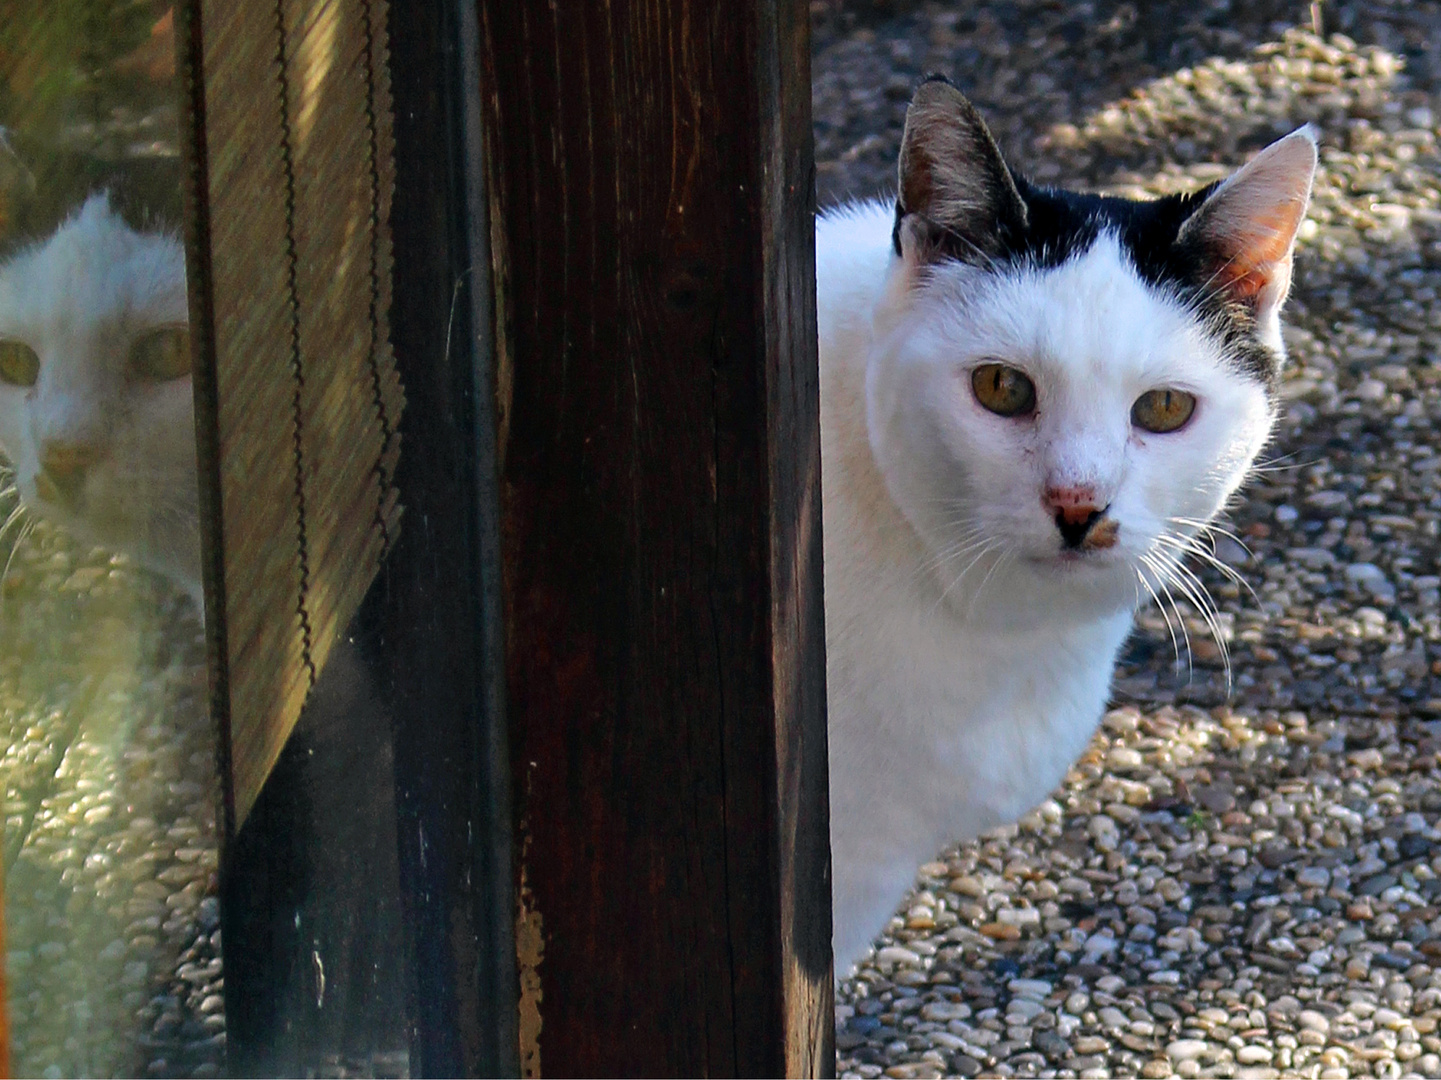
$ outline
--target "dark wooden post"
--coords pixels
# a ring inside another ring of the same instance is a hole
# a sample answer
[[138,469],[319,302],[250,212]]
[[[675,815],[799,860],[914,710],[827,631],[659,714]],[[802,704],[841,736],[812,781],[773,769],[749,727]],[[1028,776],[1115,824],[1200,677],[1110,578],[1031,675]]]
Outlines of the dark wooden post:
[[521,1068],[528,1075],[803,1075],[833,1070],[817,381],[815,355],[813,196],[807,8],[803,0],[674,0],[668,4],[480,3],[496,330],[508,703],[516,813]]

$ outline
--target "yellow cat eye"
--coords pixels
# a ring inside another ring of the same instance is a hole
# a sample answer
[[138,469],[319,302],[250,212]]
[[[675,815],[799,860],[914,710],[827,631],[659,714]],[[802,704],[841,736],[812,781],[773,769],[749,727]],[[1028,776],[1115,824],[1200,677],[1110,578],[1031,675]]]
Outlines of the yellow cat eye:
[[1159,389],[1146,392],[1134,402],[1131,414],[1133,424],[1151,433],[1165,433],[1177,430],[1189,420],[1195,410],[1196,398],[1188,392],[1171,389]]
[[25,387],[33,386],[37,382],[40,365],[39,357],[34,349],[22,342],[13,340],[0,340],[0,379],[11,385]]
[[972,374],[972,388],[978,402],[989,411],[1005,417],[1024,415],[1034,411],[1036,403],[1036,393],[1034,383],[1021,371],[1008,365],[997,363],[987,363],[977,367]]
[[136,339],[131,348],[129,362],[131,374],[141,380],[158,382],[177,379],[191,374],[190,335],[186,326],[170,326],[151,331]]

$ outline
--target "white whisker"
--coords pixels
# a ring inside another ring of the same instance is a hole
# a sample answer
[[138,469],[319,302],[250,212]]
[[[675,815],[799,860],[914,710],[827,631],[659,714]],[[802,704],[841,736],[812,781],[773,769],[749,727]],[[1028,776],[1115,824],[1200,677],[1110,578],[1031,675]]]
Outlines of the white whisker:
[[985,587],[997,569],[1009,559],[1013,557],[1013,553],[1002,551],[999,558],[994,561],[974,593],[967,608],[967,618],[970,617]]
[[[1187,648],[1187,667],[1188,679],[1192,676],[1194,669],[1194,659],[1187,626],[1174,596],[1170,591],[1168,569],[1154,551],[1139,556],[1157,575],[1157,584],[1170,602],[1180,627],[1182,636]],[[1177,655],[1177,666],[1179,669],[1179,655]],[[1164,606],[1161,607],[1164,615]]]
[[1173,582],[1198,610],[1221,654],[1227,685],[1228,693],[1231,685],[1231,669],[1229,649],[1216,616],[1217,612],[1204,586],[1191,570],[1178,561],[1173,566],[1175,575]]
[[[1169,614],[1156,590],[1146,578],[1141,567],[1133,564],[1138,579],[1153,599],[1166,624],[1172,643],[1176,667],[1179,668],[1180,663],[1179,642]],[[1155,573],[1155,569],[1143,554],[1141,558],[1145,565]],[[1158,583],[1160,578],[1158,574]]]
[[4,585],[9,575],[14,558],[25,540],[35,528],[35,522],[28,518],[22,518],[22,523],[8,554],[5,561],[3,568],[0,568],[0,612],[3,612],[6,599]]
[[[945,602],[951,592],[982,559],[995,550],[997,543],[992,540],[987,540],[980,545],[980,550],[965,567],[944,589],[933,607],[933,611],[938,610]],[[994,562],[991,569],[994,570]],[[990,572],[986,574],[987,579]]]
[[1217,558],[1214,553],[1203,548],[1193,539],[1164,533],[1156,537],[1156,542],[1182,553],[1191,555],[1214,567],[1224,576],[1246,590],[1259,607],[1260,599],[1248,581],[1237,571]]

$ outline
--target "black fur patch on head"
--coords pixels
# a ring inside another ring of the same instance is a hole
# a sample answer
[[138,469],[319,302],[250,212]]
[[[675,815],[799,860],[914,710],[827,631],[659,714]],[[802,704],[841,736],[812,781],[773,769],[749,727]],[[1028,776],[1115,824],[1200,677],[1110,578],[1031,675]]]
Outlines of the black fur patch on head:
[[[979,250],[974,242],[939,229],[932,240],[937,256],[988,269],[1053,268],[1088,252],[1102,232],[1113,234],[1143,281],[1185,303],[1220,342],[1238,370],[1274,391],[1279,383],[1282,357],[1257,339],[1254,311],[1215,288],[1216,256],[1194,240],[1177,243],[1181,227],[1198,209],[1219,183],[1194,192],[1141,201],[1035,186],[1012,168],[1011,177],[1027,208],[1024,221],[1000,220],[988,251]],[[907,214],[898,202],[894,243],[899,254],[901,221]]]
[[1114,235],[1143,280],[1185,303],[1218,339],[1237,369],[1273,390],[1280,378],[1280,355],[1256,339],[1256,306],[1237,300],[1245,292],[1227,287],[1235,277],[1235,253],[1222,250],[1214,229],[1182,228],[1203,206],[1218,186],[1144,202],[1036,186],[1008,165],[976,108],[945,77],[933,75],[921,81],[908,108],[898,163],[899,188],[893,242],[897,255],[908,242],[913,256],[928,264],[952,259],[987,269],[1055,267],[1089,250],[1103,232]]

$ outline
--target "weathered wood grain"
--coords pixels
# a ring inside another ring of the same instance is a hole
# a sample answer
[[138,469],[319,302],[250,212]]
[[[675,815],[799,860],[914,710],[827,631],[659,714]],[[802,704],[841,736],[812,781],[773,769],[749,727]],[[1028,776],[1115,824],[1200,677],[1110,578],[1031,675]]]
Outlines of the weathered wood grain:
[[832,1070],[823,634],[807,10],[795,0],[548,5],[481,2],[497,332],[507,666],[518,851],[521,1063],[527,1075],[800,1075]]

